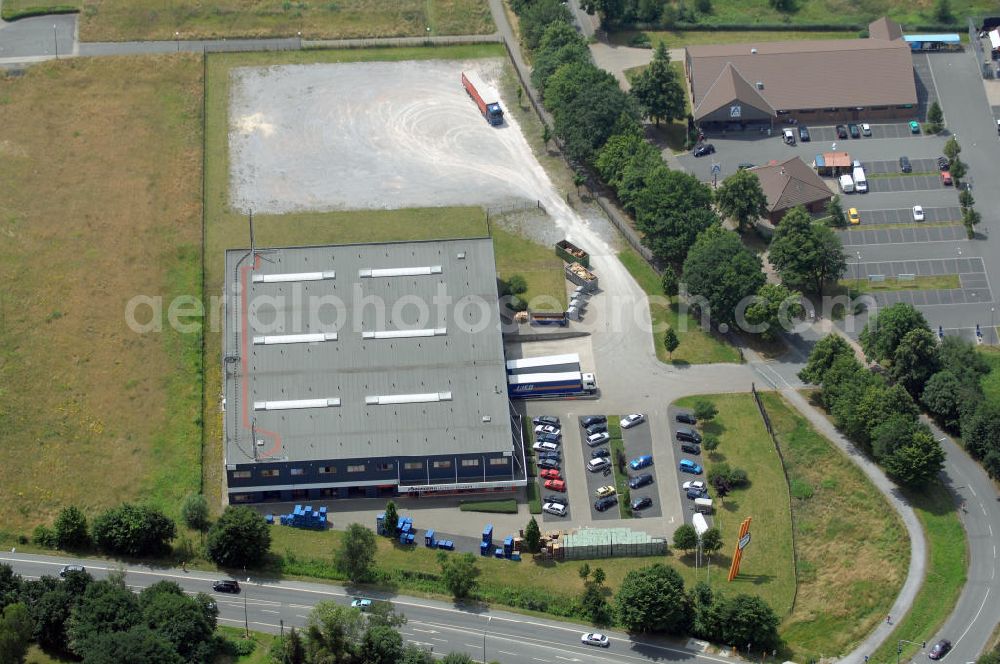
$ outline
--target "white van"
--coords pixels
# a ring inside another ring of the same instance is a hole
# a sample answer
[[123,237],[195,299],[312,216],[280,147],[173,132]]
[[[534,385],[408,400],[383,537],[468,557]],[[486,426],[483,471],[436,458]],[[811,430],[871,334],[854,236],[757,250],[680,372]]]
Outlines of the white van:
[[709,498],[696,498],[694,501],[696,513],[711,514],[713,509],[713,501]]
[[859,193],[866,193],[868,190],[867,183],[864,171],[862,167],[856,166],[853,171],[853,178],[855,191]]
[[853,193],[855,189],[854,183],[850,175],[844,174],[839,177],[839,184],[840,190],[844,193]]

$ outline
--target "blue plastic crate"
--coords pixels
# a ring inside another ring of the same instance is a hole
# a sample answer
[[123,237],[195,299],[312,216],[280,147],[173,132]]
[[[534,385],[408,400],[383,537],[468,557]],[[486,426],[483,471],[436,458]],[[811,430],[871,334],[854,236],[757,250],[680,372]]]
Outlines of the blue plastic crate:
[[481,542],[480,547],[480,552],[482,556],[488,556],[490,552],[490,547],[491,547],[490,543],[486,542]]

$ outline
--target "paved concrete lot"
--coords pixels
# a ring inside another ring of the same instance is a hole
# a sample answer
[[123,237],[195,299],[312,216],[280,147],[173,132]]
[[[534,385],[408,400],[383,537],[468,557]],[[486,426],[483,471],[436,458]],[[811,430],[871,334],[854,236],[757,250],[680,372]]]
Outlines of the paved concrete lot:
[[[894,160],[873,160],[861,162],[867,174],[893,174],[906,175],[901,172],[898,158]],[[910,160],[912,173],[938,173],[939,171],[936,159],[926,158],[915,158]]]
[[905,302],[917,306],[952,304],[962,304],[993,301],[983,259],[977,257],[967,258],[933,259],[861,263],[849,266],[844,278],[854,278],[867,279],[872,275],[883,275],[889,280],[901,274],[913,274],[920,276],[955,274],[959,275],[961,288],[955,289],[913,290],[878,292],[872,293],[880,306],[886,306],[899,302]]
[[[858,207],[862,212],[862,226],[896,224],[907,224],[920,223],[914,221],[911,207],[904,208],[882,209],[868,210],[863,207],[866,200],[864,196],[854,197],[841,197],[842,206],[847,207]],[[952,207],[923,207],[925,217],[924,222],[941,222],[952,221],[959,222],[961,218],[961,209],[957,206]]]
[[931,305],[953,304],[965,304],[979,302],[990,302],[990,290],[986,288],[964,288],[960,289],[934,290],[894,291],[872,293],[876,301],[881,306],[889,306],[898,302],[903,302],[911,304],[916,307]]
[[985,266],[982,258],[974,257],[957,257],[959,258],[871,262],[863,262],[858,265],[849,265],[849,270],[853,273],[854,269],[858,270],[860,278],[867,278],[871,275],[883,275],[887,277],[895,277],[901,274],[914,274],[918,276],[930,276],[951,274],[966,275],[985,275]]
[[[687,498],[685,491],[681,488],[684,482],[691,480],[699,480],[707,482],[706,474],[696,475],[681,472],[677,463],[680,459],[687,458],[704,467],[702,457],[683,453],[680,449],[680,441],[676,440],[677,426],[689,426],[679,424],[676,420],[676,414],[686,410],[678,408],[671,404],[668,408],[668,417],[671,443],[676,446],[675,454],[676,458],[672,473],[677,482],[676,486],[682,507],[682,513],[683,523],[691,524],[694,513],[694,502]],[[710,528],[713,524],[713,518],[709,515],[705,515]],[[709,497],[714,499],[713,491],[709,488]]]
[[938,173],[930,175],[902,175],[887,177],[875,177],[868,179],[869,193],[931,190],[945,188]]
[[963,226],[957,225],[947,226],[907,228],[898,228],[886,227],[878,229],[863,229],[840,231],[838,233],[845,247],[851,247],[878,244],[957,241],[966,239],[966,232]]
[[661,502],[657,493],[658,483],[657,460],[654,455],[652,436],[652,426],[647,415],[647,421],[622,432],[626,457],[628,461],[641,456],[648,455],[654,456],[654,464],[637,471],[627,470],[628,474],[632,476],[649,473],[653,475],[654,483],[635,490],[630,490],[631,499],[649,495],[653,502],[651,506],[642,510],[633,513],[634,518],[658,518],[662,516],[662,509]]
[[915,119],[922,121],[926,118],[927,109],[933,101],[939,101],[937,86],[930,59],[937,54],[915,53],[912,55],[918,101],[918,107],[915,113]]
[[[838,141],[838,149],[850,151],[852,145],[860,141],[869,141],[873,139],[896,138],[917,138],[911,131],[907,122],[898,123],[870,124],[872,136],[861,136],[857,139],[841,139],[836,136],[836,125],[807,125],[811,138],[811,142],[822,144]],[[860,125],[864,121],[860,120],[856,124]]]
[[518,126],[509,120],[501,127],[489,127],[459,81],[463,69],[477,69],[487,81],[497,80],[503,64],[499,58],[469,61],[373,62],[237,68],[233,71],[229,114],[231,199],[234,207],[265,213],[316,210],[390,208],[507,202],[513,199],[545,199],[552,185],[532,154]]

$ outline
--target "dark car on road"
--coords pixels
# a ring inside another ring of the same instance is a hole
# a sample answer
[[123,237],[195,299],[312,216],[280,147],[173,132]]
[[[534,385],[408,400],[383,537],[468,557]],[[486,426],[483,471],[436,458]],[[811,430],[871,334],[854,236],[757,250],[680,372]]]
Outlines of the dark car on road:
[[693,154],[694,157],[700,157],[711,154],[715,153],[715,148],[713,144],[707,143],[699,145],[694,149]]
[[591,416],[582,417],[581,422],[582,426],[587,427],[599,423],[607,423],[607,417],[602,415],[593,415]]
[[800,141],[805,142],[809,142],[811,139],[809,131],[807,127],[803,125],[799,125],[798,132]]
[[696,455],[700,455],[700,447],[695,444],[685,443],[681,445],[682,451],[688,453]]
[[631,506],[632,511],[638,511],[646,508],[652,506],[652,499],[648,496],[643,496],[633,499]]
[[550,494],[545,496],[543,502],[550,503],[555,503],[564,505],[568,505],[568,498],[557,494]]
[[606,448],[601,448],[591,451],[591,458],[610,457],[610,450]]
[[901,156],[899,159],[899,165],[902,173],[908,173],[912,172],[912,166],[910,161],[907,156]]
[[653,475],[646,473],[629,478],[629,485],[630,489],[637,489],[652,483],[653,481]]
[[218,580],[213,583],[212,587],[214,591],[230,593],[240,593],[240,587],[237,580],[227,579],[225,580]]
[[928,657],[933,660],[940,660],[951,650],[952,646],[951,642],[947,639],[943,639],[934,644],[934,645],[928,654]]
[[693,414],[688,412],[680,412],[675,415],[676,421],[682,423],[693,425],[697,424],[697,420]]
[[60,569],[59,576],[64,579],[68,574],[76,572],[79,573],[85,573],[85,568],[83,565],[75,564],[68,564],[70,565],[65,565]]
[[601,498],[594,502],[594,506],[597,511],[602,512],[617,504],[618,501],[617,496],[612,495]]
[[844,125],[836,125],[836,134],[839,139],[846,139],[848,136],[848,128]]
[[860,138],[860,127],[856,124],[852,123],[847,126],[852,139],[856,139]]

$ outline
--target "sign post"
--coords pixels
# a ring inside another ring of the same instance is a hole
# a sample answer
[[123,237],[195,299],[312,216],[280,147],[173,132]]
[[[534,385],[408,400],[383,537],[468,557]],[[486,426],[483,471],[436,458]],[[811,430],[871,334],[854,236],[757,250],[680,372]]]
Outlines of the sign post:
[[743,551],[751,540],[751,535],[749,529],[751,521],[751,517],[747,517],[741,524],[737,544],[734,553],[727,581],[732,582],[738,574]]

